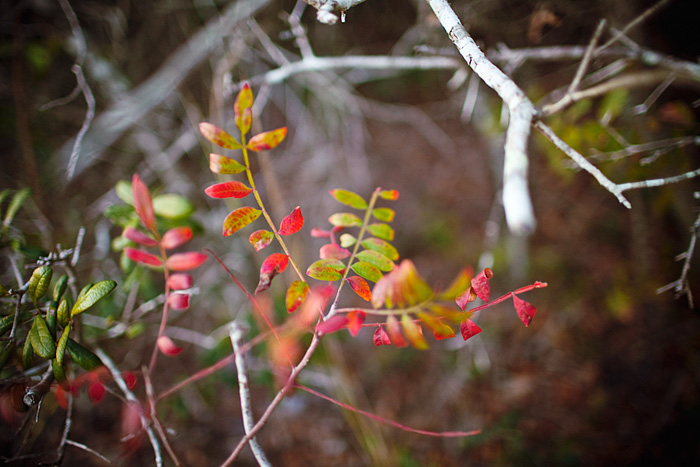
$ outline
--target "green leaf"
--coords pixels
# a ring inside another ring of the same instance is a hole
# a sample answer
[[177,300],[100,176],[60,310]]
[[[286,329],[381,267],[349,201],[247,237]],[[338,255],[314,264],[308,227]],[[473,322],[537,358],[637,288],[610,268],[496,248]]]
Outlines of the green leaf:
[[181,220],[190,216],[195,210],[194,206],[188,199],[181,195],[173,193],[168,193],[155,196],[153,199],[153,207],[156,214],[162,217],[173,220]]
[[330,190],[330,194],[339,202],[357,209],[366,209],[368,206],[367,202],[359,195],[353,192],[347,190],[341,189],[334,189]]
[[354,236],[348,233],[342,233],[339,239],[340,241],[340,246],[344,248],[347,248],[355,244],[357,240]]
[[379,196],[384,199],[390,200],[394,200],[398,199],[400,193],[396,190],[384,190],[380,191]]
[[421,327],[412,320],[408,314],[403,314],[401,317],[401,325],[403,329],[405,335],[408,341],[417,349],[421,350],[425,350],[429,348],[429,347],[422,333]]
[[286,293],[285,304],[288,312],[290,313],[296,310],[303,302],[305,298],[309,291],[309,287],[307,283],[300,280],[296,280],[290,285]]
[[0,318],[0,337],[4,335],[8,330],[10,330],[13,324],[14,318],[14,313],[11,314]]
[[438,340],[454,337],[456,334],[452,328],[448,325],[444,323],[439,319],[427,313],[419,312],[417,317],[422,320],[433,332],[435,336]]
[[211,153],[209,157],[209,167],[212,172],[220,174],[236,174],[245,171],[245,167],[234,159],[213,153]]
[[395,210],[388,208],[376,208],[372,210],[372,215],[377,219],[384,222],[392,222],[395,216]]
[[68,338],[66,348],[74,362],[87,371],[91,371],[101,366],[102,364],[101,360],[95,354],[76,342],[72,338]]
[[59,302],[65,291],[67,287],[68,279],[68,275],[62,275],[56,282],[53,289],[53,293],[52,298],[55,302]]
[[115,190],[117,197],[124,202],[129,205],[133,205],[133,201],[131,183],[125,180],[119,180],[115,186]]
[[392,241],[395,234],[393,229],[389,225],[382,223],[374,223],[367,226],[367,231],[372,235],[381,239],[388,241]]
[[333,225],[337,227],[358,227],[362,225],[362,221],[359,217],[354,214],[350,213],[337,213],[330,216],[328,220]]
[[33,362],[34,354],[33,348],[31,344],[31,340],[27,337],[24,344],[22,354],[22,364],[25,369],[31,368]]
[[3,222],[3,228],[5,231],[14,218],[17,212],[21,206],[31,193],[31,190],[28,188],[24,188],[15,193],[8,206]]
[[334,259],[322,259],[316,261],[310,265],[306,272],[306,274],[315,279],[325,281],[333,281],[341,279],[343,272],[345,269],[345,265],[342,261]]
[[71,318],[93,306],[98,301],[111,292],[116,286],[116,282],[112,280],[103,280],[93,285],[78,298],[71,311]]
[[64,330],[58,342],[56,353],[56,357],[52,364],[54,375],[59,383],[65,382],[66,378],[64,364],[65,353],[71,327],[72,326],[68,325],[64,329]]
[[261,215],[262,211],[248,206],[244,206],[233,211],[225,218],[223,226],[223,236],[229,236],[256,220]]
[[381,253],[373,250],[363,250],[356,255],[360,260],[371,264],[379,269],[379,270],[387,272],[392,270],[395,264],[388,258]]
[[33,324],[29,332],[28,337],[30,339],[34,352],[40,357],[46,359],[51,359],[55,358],[56,350],[56,344],[51,334],[47,324],[43,317],[37,314],[34,319]]
[[61,326],[65,326],[69,323],[70,319],[70,315],[71,305],[69,299],[63,297],[59,303],[57,310],[57,318],[58,322]]
[[382,254],[392,261],[395,261],[399,259],[399,254],[395,247],[389,243],[383,240],[376,238],[368,238],[362,241],[362,246],[367,249],[376,251]]
[[34,270],[28,284],[28,291],[35,305],[39,299],[43,297],[48,290],[52,275],[52,270],[50,266],[45,265],[39,267]]
[[371,264],[367,262],[363,261],[359,261],[351,264],[351,269],[360,276],[364,278],[373,282],[378,282],[383,276],[381,272],[378,268]]

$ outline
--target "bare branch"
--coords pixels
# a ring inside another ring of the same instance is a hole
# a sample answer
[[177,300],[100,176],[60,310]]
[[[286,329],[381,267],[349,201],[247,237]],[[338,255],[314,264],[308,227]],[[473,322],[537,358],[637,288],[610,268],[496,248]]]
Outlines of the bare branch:
[[[239,392],[244,429],[247,435],[251,431],[255,424],[252,408],[250,394],[250,390],[245,359],[244,353],[241,350],[241,341],[243,338],[244,330],[241,324],[237,322],[232,322],[230,326],[230,338],[232,345],[236,363]],[[264,466],[269,466],[271,465],[256,438],[252,437],[249,442],[252,451],[259,465]]]
[[528,162],[527,149],[532,121],[537,114],[537,110],[533,104],[516,84],[490,61],[486,57],[468,33],[446,0],[427,0],[448,35],[468,64],[487,85],[496,91],[508,108],[510,120],[506,134],[503,185],[503,198],[506,220],[511,231],[525,236],[533,231],[536,223],[527,183]]
[[303,0],[308,4],[317,9],[317,20],[322,23],[331,25],[337,23],[338,18],[338,14],[340,14],[341,22],[345,22],[345,15],[347,10],[366,1],[364,0]]
[[636,18],[630,22],[621,30],[616,34],[607,42],[601,46],[601,49],[605,49],[614,43],[629,32],[629,31],[643,22],[655,14],[664,7],[668,4],[669,0],[661,0],[656,4],[646,10]]
[[568,93],[572,93],[578,90],[578,88],[592,58],[595,47],[601,35],[606,23],[605,20],[601,20],[588,46],[574,78],[569,86]]
[[[684,261],[680,278],[677,280],[661,288],[657,289],[657,295],[673,288],[675,290],[677,298],[684,294],[687,295],[690,308],[694,307],[693,297],[687,277],[690,269],[690,264],[693,257],[698,237],[700,234],[700,216],[699,214],[691,228],[691,238],[688,248],[685,252],[678,256],[678,259],[683,259]],[[700,199],[700,192],[696,192],[695,197]]]

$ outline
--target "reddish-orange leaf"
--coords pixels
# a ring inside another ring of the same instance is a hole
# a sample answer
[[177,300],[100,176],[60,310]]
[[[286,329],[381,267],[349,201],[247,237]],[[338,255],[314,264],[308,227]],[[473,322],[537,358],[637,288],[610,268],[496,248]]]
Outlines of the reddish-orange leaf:
[[165,265],[170,271],[182,271],[196,268],[206,261],[208,255],[198,252],[186,252],[184,253],[178,253],[173,255],[168,258]]
[[299,206],[297,206],[294,210],[281,221],[280,227],[278,233],[281,235],[291,235],[299,231],[303,227],[304,223],[304,219]]
[[103,398],[106,392],[106,389],[102,382],[98,380],[93,380],[89,385],[87,390],[89,398],[92,404],[96,404],[100,402]]
[[370,301],[372,296],[371,290],[366,280],[359,276],[351,276],[346,279],[349,284],[354,292],[359,296],[366,301]]
[[350,251],[336,244],[332,243],[330,244],[323,245],[320,249],[319,257],[322,259],[336,259],[341,260],[346,258],[352,255]]
[[178,347],[169,337],[165,336],[160,336],[157,340],[157,345],[159,349],[164,355],[169,356],[176,356],[182,352],[182,348]]
[[310,235],[315,238],[329,238],[330,236],[330,232],[328,231],[317,228],[313,228],[311,231]]
[[392,344],[398,347],[403,347],[408,346],[401,332],[400,325],[398,321],[394,315],[389,315],[386,320],[386,326],[389,337]]
[[270,244],[274,237],[273,233],[266,230],[262,229],[254,232],[249,236],[249,241],[256,251],[260,251]]
[[322,321],[317,325],[316,330],[320,335],[332,333],[344,328],[349,322],[347,315],[337,314],[324,321]]
[[476,276],[471,281],[472,288],[478,297],[485,302],[489,303],[489,299],[490,289],[489,281],[493,276],[493,272],[490,268],[486,268]]
[[243,198],[252,192],[251,188],[240,182],[236,181],[229,181],[213,185],[205,189],[205,193],[212,198]]
[[257,134],[251,138],[247,145],[247,149],[254,151],[261,151],[273,149],[283,141],[288,131],[286,127],[282,127],[277,129]]
[[138,263],[154,266],[158,266],[162,265],[162,260],[158,257],[150,253],[140,250],[129,247],[125,247],[124,251],[128,258]]
[[155,234],[157,233],[155,216],[152,199],[150,192],[137,174],[134,174],[132,178],[132,196],[134,208],[142,223],[148,230]]
[[168,303],[171,308],[178,311],[185,310],[189,308],[190,296],[189,294],[177,293],[168,295]]
[[223,236],[229,236],[244,227],[248,225],[258,218],[263,211],[251,207],[245,206],[232,211],[226,218],[223,225]]
[[168,230],[164,234],[161,241],[161,246],[166,249],[172,249],[177,247],[189,241],[192,237],[192,231],[190,227],[177,227]]
[[232,150],[239,149],[243,146],[237,142],[234,137],[224,130],[213,124],[206,122],[201,122],[199,126],[200,131],[205,138],[211,142],[221,147]]
[[391,345],[390,339],[387,333],[380,324],[376,330],[373,336],[373,342],[375,346],[387,345]]
[[348,327],[350,334],[354,337],[358,334],[366,317],[366,313],[360,310],[355,310],[347,313]]
[[121,235],[129,240],[144,246],[155,246],[159,243],[151,237],[140,231],[128,225],[125,229]]
[[288,264],[289,258],[287,255],[279,253],[273,253],[264,260],[261,266],[259,283],[255,291],[255,295],[266,290],[270,287],[271,282],[274,277],[285,270]]
[[182,273],[177,273],[169,275],[167,285],[172,290],[182,290],[191,288],[193,284],[193,279],[191,275]]
[[482,329],[471,320],[467,319],[461,322],[460,328],[462,336],[465,341],[474,336],[482,332]]
[[235,160],[224,156],[213,153],[211,153],[209,157],[210,162],[209,166],[211,171],[215,173],[222,174],[236,174],[245,171],[245,166],[244,166]]
[[522,322],[527,326],[529,326],[536,312],[536,308],[531,304],[521,299],[514,294],[513,295],[513,300],[516,311]]
[[122,373],[122,378],[129,389],[134,389],[137,383],[137,378],[135,374],[131,371],[126,371]]
[[307,295],[309,291],[309,287],[307,283],[300,280],[296,280],[291,283],[286,293],[285,302],[286,307],[289,313],[294,312],[303,302]]
[[384,190],[380,191],[379,196],[385,199],[390,200],[397,200],[399,196],[399,192],[396,190]]
[[470,287],[459,295],[455,300],[456,304],[464,311],[466,308],[467,304],[475,300],[477,296],[472,287]]

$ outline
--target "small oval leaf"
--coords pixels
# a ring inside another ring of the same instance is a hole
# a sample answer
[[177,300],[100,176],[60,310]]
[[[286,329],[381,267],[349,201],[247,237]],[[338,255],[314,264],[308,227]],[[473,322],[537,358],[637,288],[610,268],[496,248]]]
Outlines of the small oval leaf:
[[341,260],[351,256],[351,252],[345,248],[344,248],[334,243],[324,245],[320,248],[319,257],[322,259],[336,259]]
[[153,206],[156,214],[167,219],[174,220],[181,220],[186,218],[194,212],[195,208],[193,204],[188,199],[181,195],[173,193],[167,193],[158,195],[153,198]]
[[399,192],[396,190],[384,190],[380,191],[379,196],[384,199],[391,200],[397,200],[399,196]]
[[212,198],[224,199],[222,198],[243,198],[252,192],[251,188],[240,182],[236,181],[229,181],[213,185],[205,189],[205,193]]
[[68,338],[66,348],[73,361],[82,368],[88,371],[94,370],[103,365],[102,362],[95,354],[76,342],[72,338]]
[[192,231],[190,227],[175,227],[165,232],[161,240],[161,246],[166,249],[172,249],[176,248],[189,241],[193,237]]
[[129,247],[125,247],[124,252],[128,258],[135,262],[151,266],[162,266],[162,260],[157,256],[148,252],[142,250],[136,249]]
[[283,141],[287,134],[288,129],[285,126],[277,129],[257,134],[251,138],[247,145],[247,149],[254,151],[263,151],[272,149],[279,145]]
[[299,206],[297,206],[293,211],[282,220],[278,233],[281,235],[291,235],[299,231],[303,227],[304,223],[304,219]]
[[179,273],[169,275],[167,283],[168,287],[172,290],[183,290],[191,288],[193,284],[193,279],[191,275],[187,274]]
[[351,264],[351,269],[360,276],[366,279],[376,283],[383,277],[382,272],[378,268],[371,264],[367,262],[363,261],[359,261]]
[[309,291],[309,287],[307,283],[300,280],[297,280],[291,283],[286,293],[285,303],[287,310],[290,313],[294,312],[303,302],[307,295]]
[[330,194],[339,202],[347,205],[357,209],[366,209],[368,206],[367,202],[359,195],[353,192],[347,190],[341,189],[334,189],[330,190]]
[[70,318],[70,313],[71,305],[69,301],[66,297],[63,297],[59,303],[57,310],[57,319],[58,323],[64,326],[68,325]]
[[56,350],[56,344],[51,334],[45,319],[38,314],[34,319],[33,323],[28,335],[34,352],[40,357],[46,359],[51,359],[55,358]]
[[28,287],[28,291],[34,303],[35,303],[45,295],[48,290],[52,276],[52,267],[46,265],[35,268],[29,280]]
[[371,237],[366,239],[362,241],[362,246],[367,249],[376,251],[382,254],[392,261],[395,261],[399,259],[399,255],[397,249],[392,245],[386,241],[382,240],[378,238]]
[[334,281],[342,278],[342,274],[345,269],[345,265],[340,260],[330,259],[321,259],[311,264],[305,273],[315,279],[325,281]]
[[388,241],[392,241],[395,234],[393,228],[386,224],[382,223],[374,223],[367,226],[367,229],[370,234],[381,239]]
[[274,234],[271,232],[263,229],[253,232],[249,237],[249,241],[256,251],[260,251],[270,244],[274,238]]
[[421,327],[412,320],[408,314],[403,314],[401,318],[401,325],[407,340],[411,343],[414,348],[421,350],[425,350],[429,348],[428,344],[423,335]]
[[221,147],[232,150],[239,149],[243,146],[236,141],[234,137],[224,130],[213,124],[206,122],[201,122],[199,126],[200,131],[205,138],[211,142]]
[[233,211],[225,218],[223,226],[223,236],[229,236],[256,220],[261,215],[262,211],[248,206],[244,206]]
[[392,209],[383,207],[385,208],[376,208],[372,210],[372,215],[378,220],[385,222],[392,222],[395,216],[395,211]]
[[124,230],[122,234],[123,237],[131,241],[140,245],[150,247],[158,245],[158,242],[154,239],[146,234],[128,225]]
[[112,280],[103,280],[93,285],[83,294],[77,300],[71,311],[71,317],[83,312],[89,308],[112,291],[117,286],[116,282]]
[[359,276],[351,276],[346,279],[349,284],[354,292],[359,296],[366,301],[370,301],[372,296],[370,287],[369,286],[365,279]]
[[212,172],[219,174],[236,174],[245,171],[245,167],[237,161],[231,158],[210,152],[209,159],[209,167]]
[[330,216],[328,220],[333,225],[337,227],[359,227],[362,225],[362,221],[359,217],[354,214],[350,213],[337,213]]
[[165,264],[166,268],[172,271],[183,271],[197,268],[207,260],[207,255],[199,252],[187,252],[181,253],[174,254],[168,258]]
[[381,253],[377,251],[373,250],[363,250],[356,255],[359,260],[369,263],[378,268],[379,270],[387,272],[392,270],[394,267],[394,263],[388,258]]
[[157,340],[157,345],[159,349],[164,355],[172,357],[176,356],[182,352],[182,348],[177,346],[168,336],[160,336]]
[[157,233],[154,207],[150,192],[146,186],[141,180],[137,173],[132,176],[132,185],[131,183],[133,205],[136,212],[145,227],[150,231],[154,233]]

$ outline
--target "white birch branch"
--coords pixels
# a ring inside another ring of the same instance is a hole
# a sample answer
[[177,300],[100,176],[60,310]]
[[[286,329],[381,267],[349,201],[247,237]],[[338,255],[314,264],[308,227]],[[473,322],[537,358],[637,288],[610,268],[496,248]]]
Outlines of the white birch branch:
[[503,201],[506,220],[510,230],[517,234],[526,235],[534,231],[536,223],[527,183],[528,163],[527,150],[533,118],[538,114],[534,105],[517,85],[485,56],[468,33],[446,0],[427,0],[448,35],[468,64],[480,78],[500,96],[509,111],[509,124],[506,132],[503,185]]

